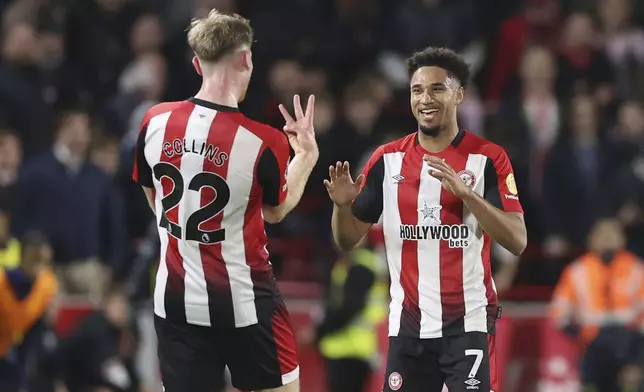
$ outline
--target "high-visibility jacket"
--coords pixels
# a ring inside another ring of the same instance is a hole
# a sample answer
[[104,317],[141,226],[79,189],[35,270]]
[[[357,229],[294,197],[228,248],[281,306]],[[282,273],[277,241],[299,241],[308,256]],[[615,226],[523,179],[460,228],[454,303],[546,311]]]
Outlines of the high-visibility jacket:
[[644,265],[635,255],[627,251],[618,251],[609,263],[604,262],[600,256],[593,253],[587,253],[568,266],[564,271],[556,287],[550,311],[552,317],[558,326],[562,328],[573,325],[580,327],[580,336],[583,343],[588,343],[595,338],[601,327],[609,325],[616,325],[634,327],[641,319],[644,302]]
[[41,273],[34,283],[28,295],[22,300],[17,299],[10,281],[7,275],[7,271],[0,269],[0,358],[6,355],[14,345],[18,344],[22,341],[23,337],[40,318],[43,317],[57,290],[57,283],[56,278],[53,272],[48,270]]
[[[331,359],[350,358],[372,361],[376,360],[379,352],[377,325],[386,319],[388,310],[388,276],[385,264],[378,255],[368,249],[357,249],[351,253],[351,262],[359,264],[371,270],[374,274],[375,278],[368,295],[367,303],[362,311],[342,329],[324,336],[320,341],[319,348],[323,357]],[[337,291],[331,295],[336,298],[343,296],[341,291],[347,277],[350,266],[344,263],[336,263],[332,271],[331,278],[332,289]]]
[[4,249],[0,249],[0,268],[16,268],[19,266],[21,255],[21,246],[19,241],[15,239],[10,239]]

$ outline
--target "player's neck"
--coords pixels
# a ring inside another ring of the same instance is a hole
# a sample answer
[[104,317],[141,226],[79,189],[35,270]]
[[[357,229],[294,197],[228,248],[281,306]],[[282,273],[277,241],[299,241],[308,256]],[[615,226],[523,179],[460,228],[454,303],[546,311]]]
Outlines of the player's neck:
[[219,105],[237,108],[240,99],[239,88],[238,89],[239,83],[231,78],[227,78],[223,75],[215,74],[203,79],[202,85],[199,91],[195,96],[196,98],[211,102]]
[[427,151],[433,153],[440,153],[450,146],[453,141],[459,133],[459,127],[455,121],[451,126],[441,129],[437,136],[430,136],[425,134],[419,130],[418,133],[418,139],[421,146]]

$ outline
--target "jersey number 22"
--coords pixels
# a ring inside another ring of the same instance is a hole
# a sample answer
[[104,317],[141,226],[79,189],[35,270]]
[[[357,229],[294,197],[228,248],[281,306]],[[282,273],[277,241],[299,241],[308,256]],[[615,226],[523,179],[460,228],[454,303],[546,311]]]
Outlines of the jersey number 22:
[[155,165],[153,169],[155,179],[160,182],[164,176],[173,182],[173,187],[171,192],[163,197],[161,201],[163,212],[159,221],[159,226],[164,228],[175,238],[207,244],[215,244],[225,240],[225,228],[208,231],[201,230],[200,225],[221,213],[230,200],[231,193],[228,185],[224,178],[212,172],[202,172],[193,176],[188,185],[188,189],[198,192],[204,187],[211,187],[216,193],[213,201],[190,214],[185,225],[185,229],[178,224],[168,220],[167,213],[178,206],[184,195],[184,180],[179,169],[167,162],[162,162]]

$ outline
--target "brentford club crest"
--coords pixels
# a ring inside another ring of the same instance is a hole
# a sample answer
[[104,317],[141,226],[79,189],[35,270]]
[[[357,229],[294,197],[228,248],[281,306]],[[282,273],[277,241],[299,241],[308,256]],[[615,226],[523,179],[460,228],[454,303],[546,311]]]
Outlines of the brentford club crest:
[[463,170],[458,173],[458,175],[465,184],[467,186],[470,188],[474,187],[476,183],[476,179],[474,174],[472,171],[468,170]]
[[397,372],[392,372],[394,373],[391,373],[388,379],[388,383],[391,390],[395,391],[399,390],[402,386],[403,382],[402,376]]

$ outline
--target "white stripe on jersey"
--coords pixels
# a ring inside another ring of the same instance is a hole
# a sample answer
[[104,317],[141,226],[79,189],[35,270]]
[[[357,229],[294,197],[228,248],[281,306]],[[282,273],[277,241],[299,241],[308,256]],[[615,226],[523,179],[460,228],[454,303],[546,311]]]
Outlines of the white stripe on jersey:
[[397,336],[399,332],[403,301],[405,296],[401,283],[401,272],[402,260],[401,256],[402,242],[400,235],[401,218],[398,208],[398,189],[396,185],[392,185],[394,176],[400,175],[404,156],[403,152],[383,154],[384,168],[383,193],[383,212],[382,216],[383,232],[385,239],[385,247],[391,278],[390,294],[391,298],[390,306],[389,329],[389,336]]
[[[177,243],[179,252],[182,257],[185,272],[184,283],[185,290],[184,297],[186,321],[191,324],[210,326],[209,299],[200,246],[198,242],[179,239]],[[196,175],[204,171],[205,154],[184,153],[181,158],[180,170],[184,180],[184,192],[178,208],[178,223],[185,229],[185,225],[190,215],[201,208],[201,192],[189,191],[189,183]],[[196,145],[207,144],[211,125],[218,112],[196,104],[187,122],[184,140],[195,140]]]
[[[167,112],[158,115],[151,118],[148,124],[145,140],[145,157],[147,162],[158,162],[161,155],[166,130],[166,126],[172,112]],[[168,244],[168,235],[166,229],[159,227],[157,220],[156,225],[159,232],[160,244],[160,258],[159,265],[156,276],[156,280],[154,294],[154,311],[159,317],[166,318],[165,305],[165,292],[168,276],[168,272],[166,262],[166,256]],[[155,198],[155,216],[158,217],[162,216],[163,210],[160,196]],[[163,190],[160,182],[154,180],[155,192],[158,195],[163,195]]]
[[[487,301],[482,253],[484,243],[483,232],[476,218],[464,204],[463,209],[463,223],[470,228],[471,237],[470,246],[463,249],[463,282],[465,307],[464,328],[465,332],[478,331],[487,333],[487,313],[486,309]],[[473,191],[480,196],[484,196],[485,185],[485,168],[488,157],[480,154],[469,154],[465,169],[474,173],[475,182]]]
[[225,263],[229,278],[236,327],[243,327],[258,323],[255,302],[255,298],[251,276],[251,269],[246,262],[243,227],[253,179],[255,163],[263,142],[259,137],[241,126],[236,134],[230,155],[226,180],[232,192],[231,199],[235,202],[227,204],[223,211],[222,227],[226,227],[226,239],[222,244],[222,258]]
[[[419,338],[432,338],[439,337],[434,332],[442,330],[442,308],[439,301],[437,306],[436,298],[440,298],[441,294],[440,245],[439,241],[426,240],[417,242],[418,250],[417,255],[418,259],[419,307],[421,316]],[[418,196],[418,225],[435,225],[439,223],[430,219],[423,220],[422,210],[425,202],[431,207],[441,205],[441,194],[442,188],[441,183],[429,174],[429,165],[421,164],[420,182]],[[440,210],[435,213],[440,217]]]

